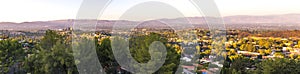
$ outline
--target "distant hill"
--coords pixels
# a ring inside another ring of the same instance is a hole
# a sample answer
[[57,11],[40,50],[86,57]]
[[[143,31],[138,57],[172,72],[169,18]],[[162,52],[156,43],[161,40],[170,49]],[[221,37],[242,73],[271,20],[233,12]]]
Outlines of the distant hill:
[[[224,23],[227,24],[260,24],[264,23],[281,24],[296,24],[300,23],[300,14],[285,14],[283,15],[275,15],[259,16],[253,16],[243,15],[229,16],[223,17]],[[204,24],[205,22],[205,21],[204,17],[187,17],[183,18],[169,19],[161,19],[164,20],[171,22],[177,22],[185,20],[183,19],[188,19],[193,24]]]
[[[224,23],[225,23],[227,28],[242,29],[284,29],[282,30],[289,29],[300,29],[300,14],[286,14],[282,15],[276,15],[256,16],[249,16],[245,15],[229,16],[223,17]],[[121,25],[123,26],[135,24],[142,24],[138,27],[156,28],[160,28],[169,27],[165,24],[171,24],[177,26],[177,27],[184,26],[187,24],[192,24],[197,27],[200,27],[207,28],[207,26],[204,17],[182,17],[184,18],[166,19],[161,19],[145,21],[136,21],[116,20],[76,20],[77,22],[76,23],[78,24],[89,23],[95,24],[97,21],[97,27],[95,28],[102,29],[111,29],[115,23],[119,24],[115,26]],[[46,21],[26,22],[19,23],[7,22],[0,22],[0,30],[39,30],[54,29],[58,29],[70,27],[73,25],[75,20],[71,19],[67,20],[62,20]]]

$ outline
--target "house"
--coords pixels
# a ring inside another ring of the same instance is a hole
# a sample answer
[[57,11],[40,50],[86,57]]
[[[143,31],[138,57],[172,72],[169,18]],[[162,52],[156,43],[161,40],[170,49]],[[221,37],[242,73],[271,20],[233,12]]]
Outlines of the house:
[[180,59],[183,60],[187,62],[191,62],[192,60],[192,59],[187,57],[184,57]]
[[182,65],[182,68],[187,70],[191,71],[195,70],[195,66],[188,66]]
[[183,66],[185,65],[182,66],[183,70],[183,74],[195,74],[195,72],[192,72],[195,70],[195,66]]
[[205,58],[203,58],[199,60],[201,63],[210,63],[211,61],[212,60]]

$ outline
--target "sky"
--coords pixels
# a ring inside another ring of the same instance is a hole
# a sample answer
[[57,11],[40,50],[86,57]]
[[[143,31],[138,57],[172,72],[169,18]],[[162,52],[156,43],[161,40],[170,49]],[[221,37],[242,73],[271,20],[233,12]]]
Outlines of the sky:
[[[76,19],[76,16],[79,9],[83,0],[0,0],[0,22],[20,22],[43,21],[56,20],[71,19]],[[272,15],[283,14],[300,13],[300,0],[215,0],[216,3],[222,16],[243,15]],[[187,0],[112,0],[112,1],[103,12],[103,14],[97,19],[106,20],[118,20],[120,16],[129,9],[134,6],[140,3],[150,1],[158,1],[166,3],[174,7],[180,11],[184,16],[191,17],[202,16],[193,5]]]

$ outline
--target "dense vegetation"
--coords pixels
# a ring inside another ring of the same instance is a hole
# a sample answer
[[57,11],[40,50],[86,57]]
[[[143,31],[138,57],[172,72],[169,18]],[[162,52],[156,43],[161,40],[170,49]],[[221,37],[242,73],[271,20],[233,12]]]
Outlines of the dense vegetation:
[[[0,66],[0,73],[23,73],[44,74],[77,74],[78,72],[76,66],[79,63],[84,63],[79,61],[79,62],[74,59],[73,54],[71,42],[72,42],[70,35],[61,35],[54,31],[48,30],[45,35],[40,41],[30,42],[25,42],[33,45],[31,47],[23,46],[22,47],[23,43],[13,39],[8,39],[0,41],[0,51],[1,55]],[[121,68],[115,59],[112,51],[111,44],[111,40],[108,38],[103,38],[99,40],[95,37],[95,42],[98,58],[102,66],[106,73],[111,74],[115,74]],[[139,62],[146,62],[152,58],[148,53],[148,49],[149,45],[148,44],[154,41],[161,41],[166,44],[166,40],[157,34],[150,34],[152,35],[142,36],[130,39],[130,41],[135,42],[140,42],[138,43],[131,43],[130,47],[131,46],[137,46],[130,48],[131,53],[135,59]],[[168,58],[162,67],[155,73],[173,73],[173,71],[177,69],[179,62],[180,55],[177,53],[173,47],[167,47],[168,52],[167,57]],[[78,45],[85,46],[89,41],[93,41],[93,38],[83,38],[81,42],[77,43]],[[140,48],[139,50],[135,50],[136,48]],[[142,55],[143,57],[139,57]]]
[[293,60],[285,58],[278,58],[262,60],[263,61],[250,59],[249,58],[239,57],[240,58],[233,60],[230,64],[227,60],[227,63],[226,61],[223,68],[221,72],[221,74],[299,74],[300,72],[300,61],[298,60]]
[[[48,30],[41,40],[25,41],[20,40],[12,38],[3,40],[0,41],[0,74],[11,73],[21,73],[44,74],[77,74],[78,72],[76,65],[82,63],[90,63],[88,62],[75,61],[72,46],[72,39],[70,35],[59,34],[55,31]],[[234,42],[230,45],[226,45],[227,57],[223,68],[221,72],[223,74],[265,74],[300,74],[300,63],[299,56],[292,56],[289,58],[273,58],[261,60],[257,59],[251,59],[237,54],[234,50],[236,48],[243,51],[257,52],[261,54],[266,55],[271,54],[271,45],[280,47],[287,46],[283,43],[288,43],[293,44],[293,41],[283,41],[275,39],[259,39],[259,40],[248,38],[250,39],[241,39],[238,41]],[[154,73],[159,74],[170,74],[174,73],[179,68],[180,58],[179,46],[171,45],[168,44],[167,39],[159,34],[152,33],[148,35],[134,36],[136,37],[128,39],[130,43],[129,48],[131,54],[135,60],[140,63],[147,63],[151,58],[149,51],[150,44],[155,41],[161,41],[166,47],[167,52],[167,56],[164,64],[159,70]],[[95,47],[98,58],[104,71],[109,74],[116,74],[120,70],[120,66],[115,57],[112,50],[111,43],[112,42],[110,38],[96,38],[85,38],[77,43],[78,48],[84,48],[84,46],[91,44],[95,44]],[[206,50],[198,54],[201,58],[210,54],[210,50]],[[198,67],[200,69],[207,69],[208,63]],[[263,46],[259,49],[255,49],[255,45],[250,43],[257,43],[256,45]],[[278,35],[270,32],[265,34],[266,36],[271,35]],[[81,57],[84,59],[89,60],[94,58],[85,57]],[[234,41],[234,38],[228,38],[227,41]],[[274,54],[277,56],[282,56],[282,54]],[[297,31],[291,31],[291,33],[297,33]],[[207,49],[211,49],[211,47],[207,45]],[[294,48],[299,48],[300,44],[298,41],[299,45]],[[94,40],[96,42],[89,43]],[[87,51],[81,50],[87,53]],[[251,34],[254,35],[255,33]]]
[[244,37],[250,36],[265,37],[282,37],[286,38],[291,37],[300,37],[300,33],[299,35],[300,31],[298,30],[294,30],[280,31],[253,31],[241,30],[239,36]]

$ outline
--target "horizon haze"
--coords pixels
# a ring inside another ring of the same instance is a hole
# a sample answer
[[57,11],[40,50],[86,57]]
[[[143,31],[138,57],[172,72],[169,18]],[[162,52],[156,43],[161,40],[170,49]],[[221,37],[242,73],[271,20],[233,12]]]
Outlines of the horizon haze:
[[[157,27],[163,28],[167,28],[167,25],[161,22],[165,22],[169,24],[173,24],[179,26],[177,27],[181,26],[191,24],[197,28],[207,28],[207,24],[205,19],[203,18],[205,17],[180,17],[182,18],[162,19],[158,19],[143,21],[139,21],[119,20],[105,20],[85,19],[81,20],[75,19],[58,20],[44,21],[23,22],[19,23],[11,22],[0,22],[1,28],[0,26],[0,30],[23,30],[21,31],[27,30],[25,31],[32,30],[37,30],[56,29],[60,29],[70,27],[74,24],[75,20],[80,22],[83,23],[91,23],[97,21],[97,23],[96,28],[101,29],[110,29],[115,25],[128,25],[133,24],[142,23],[140,27],[149,28],[159,28]],[[276,15],[258,16],[240,15],[223,17],[224,23],[225,24],[227,28],[239,29],[249,29],[270,30],[300,30],[300,14],[285,14],[283,15]],[[186,22],[187,19],[190,22]]]
[[[58,20],[67,19],[76,19],[77,12],[81,5],[82,0],[41,0],[43,1],[29,0],[24,1],[22,0],[2,0],[0,3],[1,15],[0,22],[15,22],[19,23],[23,22],[44,21]],[[224,16],[246,15],[255,16],[276,15],[289,14],[296,14],[300,13],[300,7],[298,0],[274,0],[270,1],[258,0],[242,0],[244,1],[236,0],[215,0],[221,15]],[[112,0],[110,5],[108,5],[106,10],[104,11],[102,16],[97,19],[104,20],[124,20],[119,18],[123,13],[129,9],[133,6],[145,2],[150,1],[154,1],[166,3],[178,9],[184,16],[189,17],[198,17],[202,16],[193,5],[193,4],[188,1],[182,0],[166,0],[162,1],[158,0],[133,0],[129,1],[117,0]],[[152,19],[158,19],[157,17]],[[92,8],[95,9],[97,8]]]

